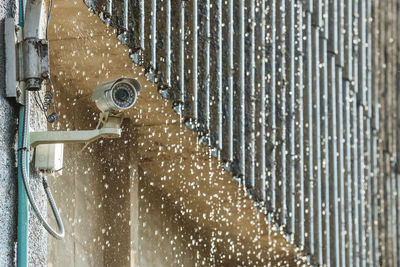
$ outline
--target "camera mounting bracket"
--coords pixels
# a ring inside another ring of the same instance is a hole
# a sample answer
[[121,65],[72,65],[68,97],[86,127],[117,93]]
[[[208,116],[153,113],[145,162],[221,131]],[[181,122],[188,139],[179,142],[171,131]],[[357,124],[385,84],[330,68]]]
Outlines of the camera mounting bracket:
[[30,133],[30,146],[35,147],[41,144],[55,144],[64,143],[62,144],[81,143],[91,142],[101,138],[117,138],[121,137],[121,128],[120,128],[123,118],[123,114],[112,114],[105,112],[100,114],[99,122],[98,126],[102,125],[101,129],[88,130],[66,131],[55,131],[33,132]]

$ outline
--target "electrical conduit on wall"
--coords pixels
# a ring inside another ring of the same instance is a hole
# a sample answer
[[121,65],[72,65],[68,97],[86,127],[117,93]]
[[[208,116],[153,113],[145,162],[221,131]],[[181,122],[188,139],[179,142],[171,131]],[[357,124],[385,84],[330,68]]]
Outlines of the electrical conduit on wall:
[[[28,256],[28,201],[26,193],[23,182],[22,173],[22,160],[28,161],[28,159],[22,157],[23,137],[25,117],[25,108],[22,104],[19,110],[18,147],[18,212],[17,241],[18,239],[17,248],[17,266],[27,266]],[[23,27],[24,25],[23,0],[19,0],[19,21],[18,26]]]

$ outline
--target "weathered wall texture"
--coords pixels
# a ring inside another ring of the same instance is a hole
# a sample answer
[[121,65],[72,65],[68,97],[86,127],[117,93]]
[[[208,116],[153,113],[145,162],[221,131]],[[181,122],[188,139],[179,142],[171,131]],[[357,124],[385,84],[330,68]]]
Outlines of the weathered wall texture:
[[2,240],[0,243],[0,266],[7,266],[12,265],[14,258],[14,244],[16,237],[16,196],[17,192],[16,181],[15,155],[14,154],[15,136],[17,127],[16,120],[17,110],[5,97],[5,92],[3,89],[5,85],[5,73],[4,34],[4,18],[13,16],[14,12],[13,5],[5,1],[1,1],[0,4],[0,197],[0,236]]
[[[17,17],[14,1],[2,1],[0,4],[0,197],[0,237],[2,241],[0,243],[0,266],[13,266],[16,261],[17,223],[17,183],[16,152],[18,107],[13,100],[6,99],[4,87],[5,78],[4,23],[4,18],[9,17]],[[46,261],[47,242],[45,231],[36,218],[31,209],[29,209],[29,250],[28,261],[30,266],[46,266]],[[46,200],[42,188],[40,176],[34,171],[31,171],[31,186],[39,206],[44,214],[46,210]],[[31,107],[31,122],[30,127],[31,131],[46,130],[46,122],[43,115],[32,100]]]

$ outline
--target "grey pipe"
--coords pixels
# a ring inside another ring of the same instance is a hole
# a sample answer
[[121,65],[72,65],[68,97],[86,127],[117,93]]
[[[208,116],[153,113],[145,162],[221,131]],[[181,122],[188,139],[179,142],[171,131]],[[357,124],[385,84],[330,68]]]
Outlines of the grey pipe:
[[23,56],[22,69],[19,78],[25,81],[27,90],[40,90],[43,79],[48,77],[49,73],[48,43],[47,38],[47,27],[48,13],[44,0],[28,0],[26,6],[25,24],[23,32],[23,39],[21,52]]
[[44,0],[29,0],[26,2],[25,15],[25,23],[23,31],[24,39],[32,38],[39,39],[46,39],[46,29],[47,11]]

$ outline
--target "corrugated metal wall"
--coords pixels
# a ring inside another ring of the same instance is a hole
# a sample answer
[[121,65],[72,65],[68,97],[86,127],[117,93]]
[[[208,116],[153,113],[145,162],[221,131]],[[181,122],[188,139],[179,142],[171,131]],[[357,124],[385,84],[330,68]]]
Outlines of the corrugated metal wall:
[[267,210],[269,218],[283,228],[289,240],[294,242],[315,265],[350,266],[400,266],[400,187],[398,158],[400,147],[398,130],[399,98],[400,1],[395,0],[178,0],[86,0],[87,4],[99,14],[103,21],[117,27],[120,40],[131,48],[133,60],[146,68],[149,79],[158,83],[160,94],[174,100],[174,109],[183,116],[188,127],[201,133],[200,142],[211,147],[214,153],[239,182],[243,182],[257,201]]

